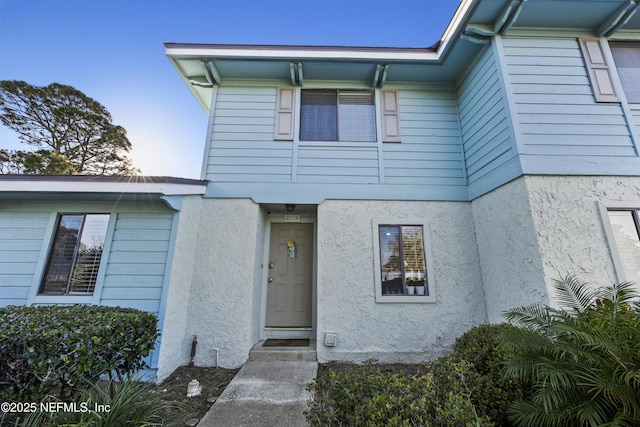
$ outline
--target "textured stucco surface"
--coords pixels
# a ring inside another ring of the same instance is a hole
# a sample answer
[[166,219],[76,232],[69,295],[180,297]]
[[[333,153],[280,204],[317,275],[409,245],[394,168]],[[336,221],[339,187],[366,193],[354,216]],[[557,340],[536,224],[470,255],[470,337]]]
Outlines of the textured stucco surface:
[[161,348],[158,363],[157,379],[161,381],[179,366],[188,364],[190,353],[190,342],[185,335],[189,320],[189,300],[194,266],[193,262],[197,249],[197,240],[193,237],[198,235],[198,231],[200,224],[200,211],[203,200],[198,196],[186,196],[183,200],[182,207],[179,216],[173,259],[161,338]]
[[525,179],[518,179],[472,201],[472,207],[487,308],[487,319],[489,323],[498,323],[504,321],[502,314],[505,310],[535,302],[548,303],[540,249],[538,245],[535,226],[527,191]]
[[620,203],[630,208],[640,208],[640,177],[528,176],[525,178],[538,240],[547,285],[550,290],[553,280],[568,274],[574,274],[580,279],[598,286],[608,285],[617,281],[603,225],[609,218],[602,218],[598,209],[598,202],[605,204]]
[[[318,358],[320,362],[329,360],[360,361],[373,357],[385,362],[397,361],[412,362],[438,356],[452,345],[456,337],[485,320],[485,308],[470,203],[444,202],[328,201],[318,206],[317,289],[317,314]],[[372,218],[390,220],[394,223],[403,224],[403,218],[424,219],[428,226],[424,233],[431,241],[436,303],[375,303],[374,243]],[[325,332],[337,333],[339,344],[335,347],[324,347]]]
[[261,224],[262,219],[259,206],[249,199],[203,199],[201,213],[200,226],[196,236],[198,249],[195,255],[193,281],[191,288],[187,336],[190,340],[192,335],[197,335],[198,343],[195,364],[201,366],[216,366],[216,348],[219,366],[229,368],[241,366],[247,359],[249,350],[255,342],[255,318],[260,312],[259,307],[255,306],[256,298],[255,288],[260,285],[254,283],[256,267],[259,263],[255,256],[260,253],[256,245],[262,245]]
[[630,207],[640,207],[640,178],[630,177],[538,176],[525,176],[517,179],[473,201],[472,204],[489,322],[503,322],[502,313],[506,310],[535,302],[553,305],[553,281],[571,273],[581,280],[599,286],[612,284],[616,278],[603,223],[609,218],[601,218],[597,203],[621,203]]

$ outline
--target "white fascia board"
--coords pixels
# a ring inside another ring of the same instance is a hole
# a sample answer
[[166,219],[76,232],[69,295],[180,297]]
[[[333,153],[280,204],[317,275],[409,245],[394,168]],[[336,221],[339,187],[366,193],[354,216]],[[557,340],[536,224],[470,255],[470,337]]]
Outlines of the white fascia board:
[[363,60],[425,61],[439,59],[439,53],[429,52],[385,51],[373,52],[369,50],[365,51],[351,50],[328,50],[298,49],[280,49],[276,46],[267,49],[237,48],[226,48],[211,46],[203,46],[201,47],[188,47],[166,48],[166,54],[170,57],[185,59],[192,57],[208,57],[242,59],[254,59],[263,58],[288,60],[293,57],[300,60],[308,59]]
[[65,182],[52,180],[50,181],[16,181],[0,182],[0,193],[11,192],[64,193],[88,193],[147,194],[178,195],[200,195],[205,193],[206,189],[206,185],[166,183],[151,183],[137,182],[133,183],[119,182]]

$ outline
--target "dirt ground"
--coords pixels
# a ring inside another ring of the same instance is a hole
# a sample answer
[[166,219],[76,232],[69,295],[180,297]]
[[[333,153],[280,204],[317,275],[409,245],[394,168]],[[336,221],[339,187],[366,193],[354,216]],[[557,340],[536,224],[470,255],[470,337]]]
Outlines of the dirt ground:
[[[157,386],[157,392],[162,394],[165,404],[158,415],[163,419],[163,426],[184,426],[186,421],[196,418],[201,419],[213,404],[207,399],[218,397],[240,369],[230,369],[203,367],[195,367],[185,366],[177,369],[162,383]],[[197,379],[202,387],[202,392],[199,396],[187,397],[187,386],[192,379]]]

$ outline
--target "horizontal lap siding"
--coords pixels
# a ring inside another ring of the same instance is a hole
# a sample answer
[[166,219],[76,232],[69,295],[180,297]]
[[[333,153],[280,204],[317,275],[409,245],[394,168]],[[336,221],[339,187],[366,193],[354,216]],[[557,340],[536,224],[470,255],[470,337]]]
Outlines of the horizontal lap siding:
[[211,138],[206,175],[206,179],[216,182],[291,182],[292,146],[291,141],[274,141],[275,108],[276,104],[276,88],[252,87],[220,87],[217,94]]
[[499,74],[499,70],[491,49],[487,49],[477,61],[473,70],[459,86],[458,91],[460,125],[462,130],[464,153],[469,183],[472,188],[481,179],[485,178],[487,188],[471,191],[481,193],[491,189],[491,185],[503,183],[512,178],[513,170],[504,167],[518,156],[514,146],[504,92]]
[[434,88],[423,90],[400,90],[398,94],[398,103],[402,143],[385,143],[383,147],[384,163],[384,182],[388,184],[412,184],[456,186],[466,186],[460,134],[454,89],[446,87]]
[[379,178],[377,146],[364,145],[360,147],[352,145],[341,147],[332,144],[328,146],[316,145],[301,145],[298,150],[297,182],[304,183],[341,183],[348,184],[379,183]]
[[[505,60],[517,117],[522,154],[539,157],[537,164],[544,168],[545,156],[564,156],[567,162],[581,160],[606,161],[606,157],[635,156],[635,152],[621,106],[614,103],[595,103],[588,76],[577,39],[553,39],[512,37],[503,39]],[[547,172],[564,173],[560,170]]]
[[105,279],[100,298],[100,304],[133,307],[156,313],[159,309],[170,242],[173,219],[173,214],[131,213],[118,213],[111,248],[107,262]]
[[33,281],[41,251],[44,243],[45,235],[50,217],[50,213],[40,212],[0,212],[0,306],[26,304]]

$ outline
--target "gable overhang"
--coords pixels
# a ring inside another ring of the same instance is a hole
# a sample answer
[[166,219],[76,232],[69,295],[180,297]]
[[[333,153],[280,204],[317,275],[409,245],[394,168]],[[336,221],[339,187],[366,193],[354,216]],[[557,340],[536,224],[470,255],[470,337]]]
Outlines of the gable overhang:
[[46,201],[128,201],[163,202],[170,206],[175,203],[169,202],[175,197],[204,194],[206,190],[206,181],[168,177],[122,176],[91,176],[69,175],[0,175],[0,200],[12,200],[25,201],[29,200]]
[[374,87],[399,83],[434,84],[456,84],[481,49],[495,36],[507,34],[514,29],[571,29],[601,37],[618,36],[628,30],[640,30],[640,0],[462,0],[440,40],[431,47],[419,48],[265,45],[203,44],[165,43],[166,54],[203,109],[208,113],[214,87],[231,81],[266,80],[298,86],[316,82],[346,81]]

